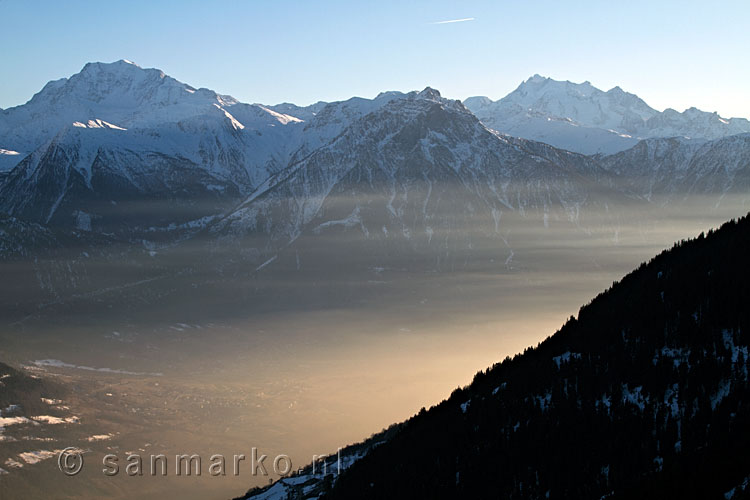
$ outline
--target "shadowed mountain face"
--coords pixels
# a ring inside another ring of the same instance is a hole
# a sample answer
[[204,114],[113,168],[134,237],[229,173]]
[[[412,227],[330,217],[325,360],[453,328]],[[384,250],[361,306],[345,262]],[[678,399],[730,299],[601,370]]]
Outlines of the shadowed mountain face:
[[703,198],[707,203],[706,209],[720,206],[725,198],[732,199],[743,208],[748,207],[750,188],[750,134],[740,134],[714,141],[692,140],[678,138],[645,140],[629,150],[601,159],[602,166],[608,171],[621,177],[628,188],[657,205],[684,202],[693,199]]
[[158,272],[159,267],[142,247],[125,244],[108,236],[81,230],[66,230],[38,224],[0,214],[0,272],[4,278],[4,284],[0,289],[1,302],[0,315],[6,324],[21,319],[30,313],[52,304],[58,304],[72,300],[76,297],[91,297],[129,282],[148,279]]
[[450,398],[381,434],[343,451],[344,472],[327,477],[308,468],[298,478],[284,479],[271,489],[251,492],[250,498],[265,499],[281,492],[298,499],[313,491],[322,498],[663,498],[747,498],[749,463],[747,422],[750,417],[749,348],[750,315],[746,306],[750,296],[750,268],[746,257],[750,251],[750,218],[746,217],[694,240],[680,243],[640,267],[585,306],[556,333],[537,346],[477,374],[472,384],[451,394]]

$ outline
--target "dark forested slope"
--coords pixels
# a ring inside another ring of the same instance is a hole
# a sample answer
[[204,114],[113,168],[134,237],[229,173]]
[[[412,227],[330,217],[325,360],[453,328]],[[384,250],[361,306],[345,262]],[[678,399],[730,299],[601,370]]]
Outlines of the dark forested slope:
[[576,498],[744,498],[750,491],[750,395],[748,391],[748,345],[750,341],[750,223],[747,216],[693,240],[680,242],[633,272],[584,307],[555,334],[536,347],[477,374],[471,385],[455,391],[447,401],[420,413],[399,427],[396,434],[345,470],[325,498]]

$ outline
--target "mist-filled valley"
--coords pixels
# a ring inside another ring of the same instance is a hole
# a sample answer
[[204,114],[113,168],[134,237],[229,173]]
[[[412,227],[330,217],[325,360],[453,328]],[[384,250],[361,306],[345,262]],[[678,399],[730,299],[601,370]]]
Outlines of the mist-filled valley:
[[[20,258],[3,261],[4,275],[23,277],[4,286],[7,307],[16,296],[25,300],[8,308],[2,330],[1,359],[63,383],[69,392],[62,399],[90,436],[107,436],[103,441],[85,442],[86,436],[56,435],[67,446],[87,445],[89,462],[98,464],[58,491],[74,497],[82,482],[114,499],[138,491],[148,496],[167,491],[189,498],[228,498],[253,485],[267,484],[268,476],[253,477],[248,466],[238,476],[189,478],[171,477],[101,477],[99,463],[105,454],[143,453],[221,455],[250,454],[253,447],[272,457],[286,453],[297,467],[400,421],[446,397],[453,389],[469,382],[475,372],[546,338],[583,304],[632,268],[681,239],[691,237],[743,212],[744,199],[729,198],[717,209],[706,210],[706,202],[658,211],[659,217],[637,206],[612,216],[588,216],[584,227],[556,215],[503,213],[498,232],[491,212],[459,210],[461,196],[451,192],[441,195],[450,202],[427,235],[421,218],[397,234],[384,235],[382,212],[389,199],[372,199],[373,211],[360,210],[356,221],[348,220],[353,198],[332,199],[328,218],[345,222],[334,224],[312,222],[313,229],[279,251],[272,262],[238,258],[238,250],[203,236],[152,252],[120,253],[116,243],[99,246],[100,256],[69,257],[79,268],[84,291],[70,293],[63,281],[72,277],[56,256],[47,262]],[[40,493],[59,475],[54,459],[17,469],[2,481]],[[41,446],[21,440],[3,444],[4,461]],[[60,295],[33,302],[60,282]],[[426,196],[411,193],[421,206]]]

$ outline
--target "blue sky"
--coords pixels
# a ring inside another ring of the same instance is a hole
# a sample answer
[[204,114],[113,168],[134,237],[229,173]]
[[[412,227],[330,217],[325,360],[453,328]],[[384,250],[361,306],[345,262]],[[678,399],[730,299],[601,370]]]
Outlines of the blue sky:
[[[212,2],[180,1],[66,1],[0,0],[0,48],[0,108],[24,103],[48,81],[77,73],[86,62],[129,59],[144,67],[157,67],[181,81],[232,95],[243,101],[270,103],[289,101],[300,104],[343,99],[356,95],[371,97],[384,90],[410,90],[433,86],[452,99],[484,94],[497,100],[534,73],[577,82],[586,80],[605,90],[617,85],[640,96],[656,109],[696,107],[728,116],[750,117],[750,35],[750,1],[707,2],[677,1],[622,2],[498,1],[427,2],[261,1]],[[473,21],[439,24],[434,22],[473,17]]]

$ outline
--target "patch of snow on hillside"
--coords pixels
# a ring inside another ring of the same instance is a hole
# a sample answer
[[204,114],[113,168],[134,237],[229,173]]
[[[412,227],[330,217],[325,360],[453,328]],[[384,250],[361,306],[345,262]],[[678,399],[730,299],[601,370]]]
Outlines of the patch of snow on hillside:
[[29,417],[34,421],[48,424],[53,425],[68,424],[77,423],[79,422],[79,418],[75,416],[62,418],[48,415],[42,415],[40,416],[35,416]]
[[552,358],[555,363],[559,369],[562,363],[569,363],[573,359],[581,359],[581,353],[572,353],[569,351],[557,356]]

